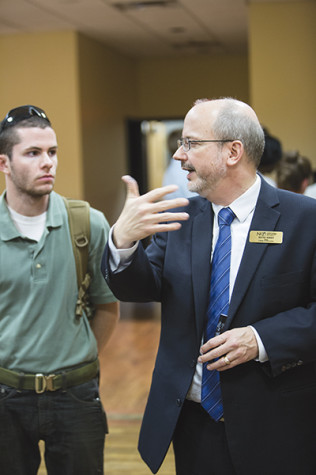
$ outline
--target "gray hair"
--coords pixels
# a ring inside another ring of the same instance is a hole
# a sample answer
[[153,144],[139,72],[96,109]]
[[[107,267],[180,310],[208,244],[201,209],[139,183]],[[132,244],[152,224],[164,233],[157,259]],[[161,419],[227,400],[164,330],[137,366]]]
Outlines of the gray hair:
[[[252,110],[248,105],[238,100],[231,98],[222,98],[217,101],[222,101],[222,105],[213,124],[212,130],[215,138],[218,139],[229,139],[240,140],[243,144],[245,152],[249,160],[254,162],[257,169],[263,153],[265,141],[263,130],[259,122],[254,113],[250,115],[249,111]],[[206,99],[199,99],[193,105],[197,105],[204,102],[212,102],[212,100]]]

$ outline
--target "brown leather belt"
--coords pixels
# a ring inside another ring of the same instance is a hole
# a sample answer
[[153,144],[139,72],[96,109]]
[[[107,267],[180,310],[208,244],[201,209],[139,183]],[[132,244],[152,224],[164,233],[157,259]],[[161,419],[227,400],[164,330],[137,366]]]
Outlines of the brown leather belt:
[[4,368],[0,368],[0,383],[20,390],[24,389],[29,390],[33,390],[39,394],[43,393],[46,391],[55,391],[60,389],[64,389],[84,383],[92,379],[97,376],[99,369],[99,361],[95,359],[95,361],[70,371],[65,371],[61,373],[45,375],[42,373],[32,374],[18,373]]

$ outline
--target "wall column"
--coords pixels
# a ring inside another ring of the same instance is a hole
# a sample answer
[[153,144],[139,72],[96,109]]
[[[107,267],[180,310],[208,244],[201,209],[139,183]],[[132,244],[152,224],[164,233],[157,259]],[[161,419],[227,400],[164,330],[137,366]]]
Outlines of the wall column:
[[316,40],[315,20],[316,16],[316,3],[312,1],[283,2],[278,2],[249,3],[249,48],[250,90],[251,104],[257,113],[262,124],[267,127],[272,134],[277,136],[281,139],[284,150],[298,150],[310,159],[316,169],[315,138],[316,82],[316,64],[315,60]]
[[[54,32],[50,33],[43,33],[8,35],[0,38],[0,51],[1,63],[0,86],[1,95],[0,112],[1,120],[10,109],[20,105],[29,104],[35,105],[44,109],[52,123],[57,135],[59,150],[58,154],[59,162],[55,190],[61,193],[74,198],[81,198],[83,194],[83,183],[80,115],[78,65],[78,35],[74,32]],[[0,181],[1,191],[4,187],[4,176],[0,173]]]

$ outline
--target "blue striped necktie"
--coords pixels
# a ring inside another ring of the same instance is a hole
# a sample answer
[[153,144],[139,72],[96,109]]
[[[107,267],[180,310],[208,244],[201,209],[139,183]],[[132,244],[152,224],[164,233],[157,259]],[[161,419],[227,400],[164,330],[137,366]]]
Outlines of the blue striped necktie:
[[[221,315],[227,316],[229,305],[229,287],[230,269],[231,247],[231,233],[230,226],[235,216],[233,212],[230,208],[222,208],[218,214],[219,234],[213,255],[210,290],[210,297],[207,315],[207,324],[205,334],[205,342],[220,332],[220,319]],[[204,408],[214,420],[218,421],[223,415],[223,408],[221,395],[220,380],[218,371],[210,371],[205,368],[208,363],[203,363],[202,384],[201,403]]]

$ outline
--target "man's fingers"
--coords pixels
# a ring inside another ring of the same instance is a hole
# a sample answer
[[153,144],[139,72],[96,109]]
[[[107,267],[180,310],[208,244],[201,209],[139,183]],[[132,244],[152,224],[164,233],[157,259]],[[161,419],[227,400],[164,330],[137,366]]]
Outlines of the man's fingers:
[[226,338],[227,339],[225,334],[222,334],[212,338],[203,344],[200,350],[202,355],[209,351],[215,348],[217,348],[224,344],[226,342]]
[[[148,219],[143,221],[143,223],[151,227],[152,225],[151,234],[161,231],[163,232],[174,227],[169,225],[178,222],[185,221],[189,219],[189,214],[184,212],[182,213],[177,213],[173,212],[169,213],[165,212],[166,213],[160,213],[152,214]],[[181,223],[177,223],[180,225],[174,229],[179,229]],[[162,229],[166,226],[166,229]]]
[[167,232],[179,230],[181,227],[181,223],[179,222],[171,222],[169,223],[165,223],[161,224],[161,223],[154,224],[149,228],[150,230],[150,234],[154,234],[160,232]]
[[151,202],[157,202],[161,200],[168,202],[168,201],[177,203],[179,199],[180,201],[181,199],[180,204],[176,204],[175,206],[185,206],[188,204],[188,200],[185,198],[172,199],[168,200],[165,199],[165,195],[174,192],[178,190],[178,186],[173,184],[170,185],[167,185],[162,187],[156,188],[148,192],[144,195],[143,196],[147,198],[145,199]]
[[175,185],[167,185],[161,187],[150,190],[147,194],[147,195],[150,199],[150,201],[155,201],[159,200],[164,197],[165,194],[171,193],[177,190],[179,186]]
[[[255,335],[252,329],[248,327],[241,327],[230,330],[228,330],[220,335],[210,339],[201,348],[201,355],[198,360],[200,363],[209,362],[211,363],[206,367],[211,370],[215,369],[221,371],[226,370],[240,364],[242,364],[254,359],[258,356],[258,346]],[[229,363],[226,361],[228,357]]]
[[185,212],[181,212],[177,213],[175,212],[171,212],[169,213],[165,212],[161,214],[157,214],[157,219],[159,216],[159,221],[160,223],[173,221],[185,221],[189,219],[189,214]]
[[176,198],[167,200],[163,200],[157,203],[156,202],[158,209],[159,207],[159,211],[163,211],[168,210],[173,208],[184,207],[188,205],[189,204],[189,200],[188,199],[183,197],[184,198]]
[[[152,190],[141,196],[146,201],[153,203],[159,202],[159,204],[164,203],[158,211],[162,211],[166,209],[170,209],[174,207],[186,206],[188,204],[188,200],[185,198],[178,198],[170,200],[165,200],[161,201],[165,195],[173,192],[178,189],[178,185],[168,185]],[[129,175],[122,176],[122,180],[126,185],[127,194],[127,198],[136,198],[140,197],[139,189],[137,181]]]
[[128,175],[124,175],[123,177],[122,175],[122,180],[126,185],[127,194],[127,198],[132,197],[136,198],[140,196],[139,191],[139,189],[137,181],[135,179]]

